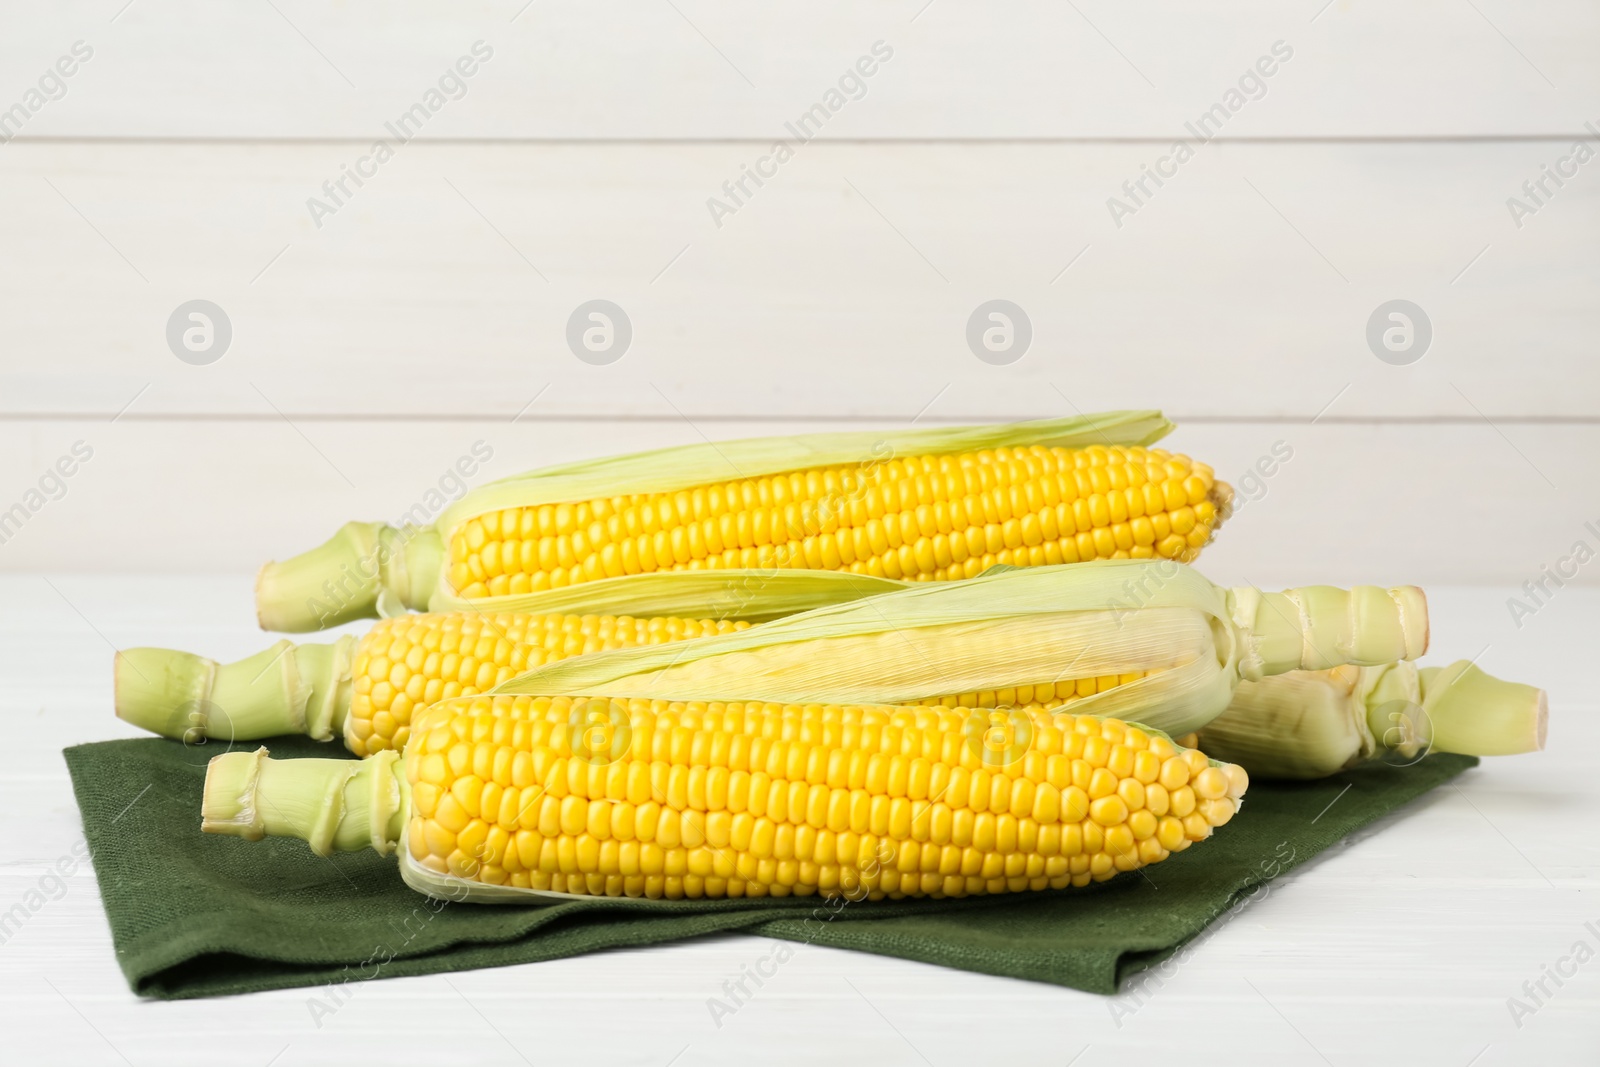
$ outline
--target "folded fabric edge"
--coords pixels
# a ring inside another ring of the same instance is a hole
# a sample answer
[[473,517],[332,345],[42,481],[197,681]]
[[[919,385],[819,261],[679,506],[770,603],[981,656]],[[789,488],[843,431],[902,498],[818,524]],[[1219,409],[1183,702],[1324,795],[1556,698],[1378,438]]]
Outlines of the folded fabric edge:
[[[639,911],[634,918],[619,919],[616,910],[570,912],[515,939],[460,939],[427,952],[357,963],[298,963],[206,947],[218,943],[221,923],[194,929],[158,948],[118,954],[131,989],[140,996],[164,1000],[191,999],[293,988],[320,990],[383,978],[408,977],[548,961],[619,948],[636,948],[714,934],[747,932],[780,918],[791,907],[680,911],[668,934],[662,935],[668,913]],[[918,911],[924,913],[959,907],[959,901],[944,901]],[[535,952],[520,951],[534,945]],[[881,916],[860,915],[863,920]]]

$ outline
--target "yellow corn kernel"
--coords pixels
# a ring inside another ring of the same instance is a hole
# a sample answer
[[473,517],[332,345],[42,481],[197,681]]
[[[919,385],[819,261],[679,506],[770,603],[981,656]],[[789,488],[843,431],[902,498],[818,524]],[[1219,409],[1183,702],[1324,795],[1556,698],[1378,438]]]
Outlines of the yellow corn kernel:
[[485,514],[457,526],[448,539],[445,573],[458,595],[466,599],[549,588],[627,574],[727,566],[847,569],[894,578],[949,581],[971,576],[1000,561],[1022,566],[1127,557],[1138,545],[1187,562],[1209,541],[1231,494],[1204,464],[1144,447],[1080,448],[1029,446],[916,457],[876,464],[797,471],[741,481],[709,483],[686,490],[522,507]]
[[[957,706],[845,706],[672,702],[620,698],[603,702],[610,721],[627,721],[635,743],[582,756],[572,748],[568,726],[601,701],[570,697],[478,696],[457,698],[431,711],[429,726],[403,758],[414,793],[403,845],[417,865],[480,882],[592,895],[665,898],[742,895],[958,896],[1085,884],[1165,858],[1232,819],[1243,776],[1207,763],[1187,785],[1196,758],[1120,722],[1041,711],[1025,746],[968,766],[972,708]],[[1072,737],[1115,742],[1103,767],[1064,754]],[[1183,768],[1186,783],[1170,793],[1158,780],[1173,765]],[[1070,764],[1084,767],[1084,785],[1073,782]]]
[[[404,746],[410,723],[423,707],[444,696],[472,696],[542,663],[597,651],[708,636],[747,628],[749,623],[677,618],[646,618],[552,614],[490,614],[465,612],[401,616],[381,621],[359,641],[354,658],[353,681],[345,734],[346,744],[358,757]],[[494,528],[518,528],[497,517]]]

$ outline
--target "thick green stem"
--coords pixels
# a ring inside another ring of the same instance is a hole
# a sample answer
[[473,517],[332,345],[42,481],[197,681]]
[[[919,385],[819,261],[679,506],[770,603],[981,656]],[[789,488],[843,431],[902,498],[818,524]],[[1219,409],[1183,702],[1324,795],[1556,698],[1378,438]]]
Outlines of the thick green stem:
[[256,583],[257,616],[263,629],[286,632],[305,632],[333,627],[354,620],[425,609],[436,584],[443,558],[442,542],[435,529],[406,526],[397,528],[381,523],[350,522],[324,544],[283,562],[270,562],[262,567]]
[[1319,778],[1376,757],[1409,764],[1433,750],[1481,756],[1534,752],[1544,747],[1548,711],[1546,693],[1535,687],[1494,679],[1466,661],[1441,668],[1423,668],[1404,662],[1374,667],[1347,667],[1319,672],[1300,671],[1240,684],[1228,709],[1200,731],[1199,746],[1208,756],[1241,764],[1254,776],[1278,778]]
[[202,802],[202,831],[259,840],[266,835],[304,839],[318,855],[372,848],[382,854],[392,851],[401,839],[409,804],[409,790],[401,758],[390,750],[364,760],[328,759],[272,760],[263,747],[253,752],[231,752],[213,758],[208,766]]
[[1437,751],[1484,756],[1517,754],[1542,750],[1545,746],[1548,716],[1548,698],[1544,689],[1494,678],[1465,660],[1440,668],[1423,668],[1418,672],[1422,697],[1421,706],[1430,730],[1431,747]]
[[331,644],[294,645],[286,639],[248,658],[227,665],[183,651],[138,647],[117,653],[114,668],[114,707],[119,717],[145,730],[188,743],[200,743],[207,738],[227,741],[252,740],[286,734],[304,734],[319,740],[330,740],[343,731],[350,705],[351,669],[356,639],[348,635]]
[[1345,665],[1372,666],[1413,659],[1426,651],[1429,630],[1425,595],[1416,587],[1385,588],[1355,585],[1349,591],[1327,586],[1313,586],[1266,594],[1248,587],[1229,590],[1229,601],[1235,623],[1246,633],[1248,645],[1240,659],[1240,675],[1248,681],[1297,669],[1322,670]]

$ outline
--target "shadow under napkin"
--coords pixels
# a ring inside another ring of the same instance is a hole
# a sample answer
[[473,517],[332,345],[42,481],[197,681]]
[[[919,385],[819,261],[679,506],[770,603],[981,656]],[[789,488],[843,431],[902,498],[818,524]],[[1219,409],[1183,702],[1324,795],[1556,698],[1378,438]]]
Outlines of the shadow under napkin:
[[[393,860],[368,852],[317,858],[298,840],[270,839],[257,843],[199,832],[199,809],[206,762],[225,746],[187,747],[159,738],[87,744],[65,751],[120,965],[135,993],[156,998],[189,998],[541,961],[620,946],[637,946],[727,930],[846,948],[1112,994],[1124,978],[1172,955],[1260,883],[1293,868],[1345,836],[1477,764],[1474,758],[1435,754],[1406,769],[1375,764],[1311,784],[1252,782],[1240,814],[1210,840],[1151,868],[1087,888],[951,901],[893,901],[831,904],[820,898],[707,901],[561,900],[526,907],[433,902],[402,884]],[[269,745],[276,758],[343,755],[342,749],[301,738],[279,738]]]

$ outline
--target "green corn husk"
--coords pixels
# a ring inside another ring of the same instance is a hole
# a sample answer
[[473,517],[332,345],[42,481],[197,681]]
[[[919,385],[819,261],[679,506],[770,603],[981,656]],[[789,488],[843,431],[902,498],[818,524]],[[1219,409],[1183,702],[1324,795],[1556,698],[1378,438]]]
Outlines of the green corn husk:
[[[489,511],[571,500],[672,491],[711,481],[760,477],[798,469],[879,462],[896,456],[933,455],[1016,446],[1152,445],[1175,427],[1157,411],[1122,411],[1025,422],[964,427],[778,436],[683,446],[555,466],[492,482],[470,492],[429,525],[393,527],[383,523],[349,522],[324,545],[285,561],[265,564],[257,581],[257,614],[264,629],[302,633],[409,610],[669,614],[704,617],[708,601],[722,605],[728,617],[749,618],[741,589],[762,571],[725,570],[634,575],[535,593],[460,600],[447,588],[443,573],[444,545],[455,526]],[[792,589],[795,598],[767,617],[810,609],[847,598],[899,587],[901,583],[851,574],[836,574]]]
[[1419,589],[1309,587],[1280,593],[1218,588],[1188,567],[1168,561],[1099,561],[1062,566],[998,570],[958,583],[925,583],[897,592],[792,616],[741,632],[675,644],[601,652],[541,666],[495,688],[497,693],[691,700],[759,700],[786,703],[907,704],[939,695],[1053,683],[1068,678],[1143,672],[1144,677],[1074,702],[1072,712],[1132,720],[1175,736],[1195,731],[1226,709],[1239,682],[1295,670],[1383,664],[1420,655],[1427,646],[1426,602]]
[[1229,708],[1199,731],[1199,745],[1210,757],[1240,764],[1254,777],[1304,779],[1325,777],[1374,758],[1409,766],[1432,751],[1481,756],[1508,755],[1543,750],[1547,731],[1548,699],[1543,689],[1493,678],[1466,660],[1448,666],[1421,668],[1407,662],[1370,667],[1342,667],[1320,672],[1297,672],[1240,684]]

